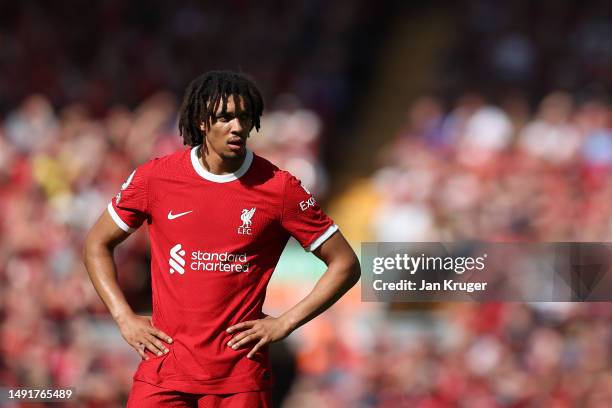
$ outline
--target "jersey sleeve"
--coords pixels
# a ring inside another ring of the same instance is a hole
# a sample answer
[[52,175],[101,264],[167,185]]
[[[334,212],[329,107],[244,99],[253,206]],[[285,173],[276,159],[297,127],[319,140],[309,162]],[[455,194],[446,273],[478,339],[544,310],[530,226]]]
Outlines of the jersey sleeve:
[[139,167],[133,171],[122,185],[120,190],[107,206],[108,211],[115,223],[123,230],[130,233],[136,230],[148,217],[148,176],[149,172],[148,163]]
[[308,251],[313,251],[334,234],[338,229],[337,225],[322,210],[311,193],[303,187],[299,180],[289,173],[285,183],[281,221],[282,227],[291,235]]

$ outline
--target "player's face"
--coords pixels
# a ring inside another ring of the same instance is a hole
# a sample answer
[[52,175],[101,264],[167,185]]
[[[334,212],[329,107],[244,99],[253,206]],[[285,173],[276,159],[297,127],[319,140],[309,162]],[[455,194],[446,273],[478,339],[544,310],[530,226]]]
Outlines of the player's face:
[[242,157],[246,154],[246,141],[253,126],[252,121],[247,113],[244,109],[244,101],[240,97],[238,101],[241,109],[236,110],[236,102],[233,96],[230,96],[227,101],[225,113],[223,109],[221,102],[213,119],[208,124],[202,123],[201,128],[205,133],[205,138],[206,146],[211,153],[215,153],[224,160],[230,160]]

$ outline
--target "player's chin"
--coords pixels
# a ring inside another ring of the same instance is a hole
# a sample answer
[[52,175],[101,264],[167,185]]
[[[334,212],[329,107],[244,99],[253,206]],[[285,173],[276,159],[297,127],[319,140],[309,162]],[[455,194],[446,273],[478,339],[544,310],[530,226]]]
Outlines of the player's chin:
[[233,159],[242,157],[245,153],[245,146],[240,146],[240,148],[232,147],[228,149],[224,152],[224,156],[229,159]]

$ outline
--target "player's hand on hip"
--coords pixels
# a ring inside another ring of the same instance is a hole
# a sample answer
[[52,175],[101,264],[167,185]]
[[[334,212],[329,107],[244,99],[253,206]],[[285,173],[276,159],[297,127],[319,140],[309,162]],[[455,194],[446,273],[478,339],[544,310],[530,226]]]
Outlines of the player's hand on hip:
[[148,357],[145,352],[146,349],[159,357],[169,351],[163,342],[172,343],[171,337],[153,326],[151,316],[140,316],[135,314],[131,314],[116,320],[122,336],[139,354],[143,359],[148,360]]
[[239,323],[230,327],[226,331],[229,333],[236,333],[227,344],[232,349],[236,350],[249,343],[257,342],[253,348],[249,352],[247,357],[252,358],[255,353],[262,347],[267,344],[281,340],[288,336],[291,331],[286,323],[279,318],[275,318],[268,316],[263,319],[256,320]]

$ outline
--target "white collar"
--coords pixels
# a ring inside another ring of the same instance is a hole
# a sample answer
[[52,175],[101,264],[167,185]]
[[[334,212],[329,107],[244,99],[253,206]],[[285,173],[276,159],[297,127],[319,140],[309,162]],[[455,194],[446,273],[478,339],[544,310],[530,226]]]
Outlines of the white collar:
[[199,145],[192,148],[191,153],[191,160],[194,170],[203,178],[212,182],[223,183],[230,182],[238,179],[246,173],[252,164],[253,158],[253,154],[251,150],[246,149],[246,153],[245,158],[239,169],[236,172],[232,173],[217,175],[219,174],[214,174],[206,170],[199,161],[197,151],[202,146]]

